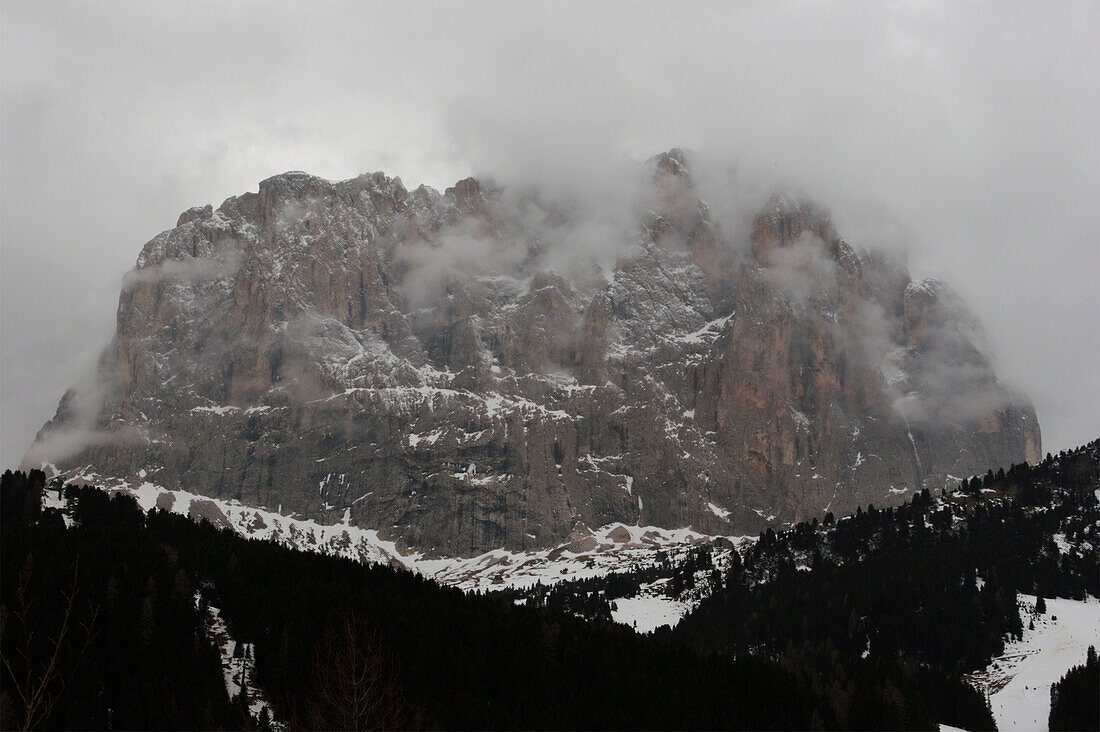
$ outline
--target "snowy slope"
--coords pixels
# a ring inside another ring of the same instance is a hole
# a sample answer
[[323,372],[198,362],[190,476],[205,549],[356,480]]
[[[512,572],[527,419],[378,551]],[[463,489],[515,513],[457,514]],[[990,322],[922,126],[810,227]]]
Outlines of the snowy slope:
[[[547,585],[564,580],[580,580],[659,562],[658,554],[674,558],[698,546],[710,544],[721,538],[740,548],[755,537],[713,537],[688,529],[667,529],[650,526],[630,526],[617,523],[595,529],[579,528],[567,543],[548,549],[520,553],[499,548],[473,557],[428,557],[418,552],[404,551],[394,542],[382,539],[376,530],[356,527],[347,520],[330,525],[243,505],[239,501],[212,498],[178,490],[170,490],[147,481],[136,487],[87,472],[77,477],[81,482],[105,486],[108,492],[122,492],[134,497],[145,512],[157,508],[185,516],[201,517],[219,527],[228,528],[245,537],[268,540],[295,549],[351,559],[368,564],[377,563],[403,567],[447,585],[470,591],[486,591]],[[54,489],[44,493],[44,507],[66,509],[65,502]],[[715,549],[715,561],[721,565],[723,556],[734,549]],[[685,604],[675,619],[679,620],[688,609]],[[659,588],[652,588],[651,595],[659,594]],[[674,623],[669,618],[659,624]]]
[[[1004,731],[1046,730],[1050,707],[1050,689],[1071,667],[1085,663],[1088,645],[1100,646],[1100,599],[1090,598],[1085,601],[1062,599],[1046,599],[1047,614],[1034,615],[1036,596],[1020,594],[1021,615],[1025,628],[1022,639],[1007,644],[1003,653],[986,668],[970,677],[973,683],[987,692],[998,729]],[[1026,629],[1033,620],[1034,630]]]

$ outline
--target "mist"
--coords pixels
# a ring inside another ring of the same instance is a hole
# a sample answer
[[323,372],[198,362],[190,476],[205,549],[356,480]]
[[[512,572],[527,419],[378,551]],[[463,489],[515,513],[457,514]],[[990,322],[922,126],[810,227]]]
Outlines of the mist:
[[[120,287],[145,242],[174,224],[180,211],[245,192],[275,173],[298,169],[337,180],[376,170],[441,190],[472,174],[510,192],[501,205],[527,205],[526,214],[550,222],[539,228],[563,268],[583,254],[609,260],[625,243],[613,239],[640,199],[631,170],[656,153],[678,146],[691,150],[697,189],[729,237],[744,236],[753,212],[778,188],[800,190],[832,210],[838,233],[855,247],[884,246],[903,254],[913,275],[946,279],[984,325],[998,375],[1032,397],[1042,425],[1045,451],[1071,447],[1100,435],[1100,5],[1095,3],[975,4],[346,4],[20,4],[0,4],[0,302],[0,458],[15,466],[68,387],[87,377],[112,336]],[[497,253],[446,241],[451,266],[474,266]],[[549,201],[583,213],[559,226]]]

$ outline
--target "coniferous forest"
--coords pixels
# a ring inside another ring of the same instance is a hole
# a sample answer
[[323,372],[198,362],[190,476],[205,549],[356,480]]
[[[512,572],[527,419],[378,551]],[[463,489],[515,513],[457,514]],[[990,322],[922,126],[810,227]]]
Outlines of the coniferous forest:
[[[718,589],[676,628],[676,636],[698,647],[731,650],[760,650],[822,658],[832,655],[901,658],[954,673],[982,667],[1003,648],[1005,639],[1023,632],[1016,600],[1016,592],[1079,599],[1100,594],[1097,484],[1097,442],[1030,467],[1025,464],[964,483],[962,490],[935,502],[926,490],[896,509],[858,511],[854,517],[801,524],[781,534],[766,531],[741,563],[736,561]],[[1057,534],[1081,551],[1063,552],[1054,541]]]
[[[266,692],[278,724],[291,728],[486,728],[933,729],[939,722],[976,730],[994,727],[988,706],[962,674],[981,667],[1021,630],[1015,592],[1070,597],[1097,594],[1096,552],[1062,553],[1052,537],[1061,533],[1073,546],[1100,546],[1096,533],[1097,442],[1084,449],[964,482],[963,491],[939,497],[924,492],[899,509],[859,511],[854,517],[801,524],[783,533],[766,532],[747,555],[719,573],[704,552],[692,552],[685,564],[649,571],[713,583],[713,594],[674,629],[641,636],[606,619],[607,590],[626,593],[638,578],[614,576],[584,586],[586,604],[555,601],[518,606],[514,595],[475,595],[444,587],[407,571],[295,551],[156,510],[145,515],[131,498],[81,486],[66,486],[71,514],[42,509],[45,475],[5,472],[0,489],[3,682],[3,728],[234,729],[270,726],[270,716],[249,713],[247,693],[229,698],[218,652],[203,624],[208,606],[218,607],[235,637],[253,649],[255,684]],[[1068,676],[1059,700],[1079,698]]]
[[[256,670],[277,711],[276,718],[295,727],[335,729],[386,727],[497,728],[809,727],[820,704],[798,672],[768,659],[729,659],[638,636],[625,627],[586,621],[548,610],[522,608],[500,598],[464,595],[405,571],[303,553],[248,539],[157,510],[145,518],[132,499],[84,487],[67,487],[75,503],[75,528],[66,529],[59,516],[44,515],[32,523],[34,500],[20,500],[18,485],[42,481],[8,473],[4,480],[4,505],[11,498],[17,509],[3,513],[4,657],[15,665],[15,679],[27,676],[19,650],[31,632],[31,683],[20,689],[8,677],[4,685],[5,727],[21,727],[27,709],[21,698],[42,679],[37,670],[53,652],[51,639],[67,626],[57,673],[44,687],[49,716],[41,720],[43,728],[239,728],[251,723],[226,697],[216,652],[203,637],[193,592],[207,592],[229,618],[236,636],[255,644]],[[338,689],[353,690],[357,663],[339,664],[340,649],[357,640],[368,665],[384,674],[386,695],[362,717],[344,717],[352,700],[325,698],[332,673]],[[21,595],[36,610],[25,625],[16,617]],[[76,599],[67,625],[65,591]]]
[[1095,648],[1090,646],[1085,665],[1072,667],[1060,681],[1051,686],[1051,709],[1048,722],[1050,730],[1094,730],[1100,728],[1100,665]]

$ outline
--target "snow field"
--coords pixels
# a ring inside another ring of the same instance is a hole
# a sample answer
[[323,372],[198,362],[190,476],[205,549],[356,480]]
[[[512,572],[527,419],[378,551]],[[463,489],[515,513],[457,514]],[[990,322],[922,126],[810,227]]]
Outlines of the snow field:
[[[1043,616],[1033,614],[1037,597],[1020,593],[1018,597],[1024,629],[1022,640],[1007,643],[1003,652],[985,669],[970,676],[971,681],[987,692],[997,727],[1004,732],[1046,730],[1050,709],[1050,688],[1073,666],[1084,664],[1089,644],[1100,648],[1100,599],[1090,597],[1083,601],[1056,598],[1046,599],[1047,611]],[[1030,622],[1034,622],[1034,630],[1027,629]]]

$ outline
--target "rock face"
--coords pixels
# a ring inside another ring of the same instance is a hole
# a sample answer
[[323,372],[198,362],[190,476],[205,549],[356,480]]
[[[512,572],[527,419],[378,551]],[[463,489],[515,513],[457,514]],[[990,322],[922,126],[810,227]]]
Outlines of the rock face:
[[1040,432],[1031,406],[998,382],[983,351],[980,327],[952,291],[937,281],[912,282],[901,264],[878,252],[855,252],[837,233],[826,210],[798,198],[775,196],[756,217],[751,232],[724,232],[697,195],[684,154],[675,150],[655,158],[644,173],[650,190],[613,268],[575,258],[563,265],[559,240],[576,233],[568,214],[467,179],[442,193],[423,187],[411,191],[379,172],[336,184],[301,173],[279,175],[217,207],[194,208],[145,246],[121,293],[115,337],[89,384],[69,392],[28,453],[26,463],[52,462],[65,472],[177,488],[322,520],[346,520],[426,552],[459,555],[497,547],[525,549],[555,545],[579,528],[610,524],[689,526],[711,535],[756,532],[765,524],[901,501],[911,491],[1040,454]]

